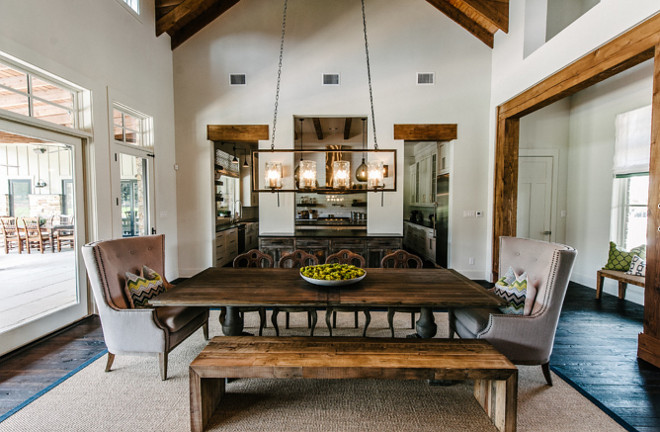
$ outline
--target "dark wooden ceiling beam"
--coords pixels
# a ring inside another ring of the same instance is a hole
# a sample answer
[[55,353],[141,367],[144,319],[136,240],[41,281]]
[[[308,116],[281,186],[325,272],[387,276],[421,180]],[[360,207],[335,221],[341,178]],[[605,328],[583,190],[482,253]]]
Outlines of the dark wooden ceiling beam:
[[269,139],[269,125],[207,125],[207,139],[213,141],[247,141],[252,142]]
[[464,28],[487,45],[492,48],[494,44],[494,33],[499,29],[504,31],[508,31],[508,0],[427,0],[427,2]]
[[217,0],[184,0],[167,14],[156,21],[156,37],[166,32],[169,33],[176,30],[184,26],[193,19],[201,14],[213,4]]
[[457,124],[394,124],[393,128],[394,139],[398,140],[421,141],[448,141],[457,139]]
[[352,118],[349,117],[345,119],[344,130],[344,140],[348,140],[350,137],[350,133],[352,122]]
[[323,140],[324,137],[321,125],[320,119],[318,118],[313,118],[313,122],[316,134],[319,141]]
[[223,14],[233,6],[239,2],[239,0],[215,0],[211,6],[198,15],[184,26],[177,26],[177,30],[171,33],[171,48],[173,50],[179,46],[207,25]]

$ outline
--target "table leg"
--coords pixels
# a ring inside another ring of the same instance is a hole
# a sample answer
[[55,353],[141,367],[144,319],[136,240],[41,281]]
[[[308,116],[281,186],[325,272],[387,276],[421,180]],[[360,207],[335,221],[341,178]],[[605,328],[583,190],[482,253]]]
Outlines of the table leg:
[[417,337],[424,338],[431,338],[435,336],[437,332],[437,324],[436,326],[432,308],[428,307],[422,307],[419,320],[416,323]]
[[225,315],[224,321],[221,321],[222,326],[223,334],[227,336],[236,336],[243,335],[243,331],[244,325],[243,319],[240,315],[238,307],[232,306],[227,306],[226,317]]

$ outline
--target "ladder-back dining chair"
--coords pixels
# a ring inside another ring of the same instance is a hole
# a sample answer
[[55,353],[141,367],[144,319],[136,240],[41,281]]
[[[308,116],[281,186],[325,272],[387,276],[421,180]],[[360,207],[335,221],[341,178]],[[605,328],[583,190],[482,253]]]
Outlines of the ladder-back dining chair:
[[24,236],[21,233],[18,225],[17,218],[12,216],[6,216],[4,217],[0,217],[0,227],[2,230],[3,240],[5,253],[8,254],[11,249],[17,249],[19,254],[23,251]]

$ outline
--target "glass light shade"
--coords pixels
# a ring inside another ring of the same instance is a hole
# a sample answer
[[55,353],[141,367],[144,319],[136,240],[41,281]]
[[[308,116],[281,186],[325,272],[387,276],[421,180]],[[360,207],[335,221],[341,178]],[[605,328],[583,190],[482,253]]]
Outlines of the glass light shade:
[[356,171],[356,179],[360,182],[366,182],[368,179],[368,167],[366,163],[365,162],[365,158],[362,158],[362,161]]
[[278,189],[282,188],[282,162],[265,162],[265,177],[266,187],[273,189]]
[[384,175],[383,168],[383,161],[370,161],[368,164],[368,188],[379,188],[384,186],[383,175]]
[[345,189],[350,187],[351,174],[350,169],[350,161],[334,161],[332,165],[333,173],[333,189]]
[[299,178],[298,183],[300,189],[314,189],[316,186],[316,162],[308,160],[301,160],[299,166]]

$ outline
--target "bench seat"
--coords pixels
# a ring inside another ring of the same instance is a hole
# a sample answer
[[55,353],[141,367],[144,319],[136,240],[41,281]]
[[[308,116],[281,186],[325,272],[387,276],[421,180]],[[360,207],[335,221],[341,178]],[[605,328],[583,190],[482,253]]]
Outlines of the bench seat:
[[474,379],[474,395],[499,430],[511,432],[516,430],[517,393],[517,368],[488,342],[483,340],[359,338],[353,337],[215,337],[190,365],[190,400],[191,430],[195,432],[203,430],[225,392],[225,378],[290,378],[345,379],[367,378],[376,379],[461,380]]
[[596,299],[601,299],[602,293],[604,278],[612,279],[618,281],[618,299],[624,300],[627,287],[627,284],[631,284],[645,288],[645,277],[641,276],[629,275],[622,271],[600,269],[597,273],[597,278]]

